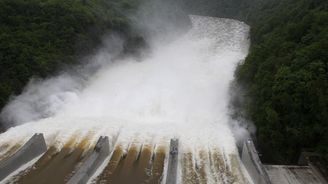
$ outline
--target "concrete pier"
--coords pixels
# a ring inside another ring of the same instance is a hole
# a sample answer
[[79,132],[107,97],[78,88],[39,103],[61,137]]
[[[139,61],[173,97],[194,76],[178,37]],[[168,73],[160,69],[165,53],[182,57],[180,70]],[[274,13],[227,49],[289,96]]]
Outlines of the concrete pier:
[[16,170],[20,167],[33,159],[38,156],[47,151],[47,147],[44,139],[43,134],[34,134],[19,150],[10,157],[0,162],[0,181],[7,177],[10,174]]
[[244,144],[241,157],[244,165],[252,179],[255,184],[328,184],[324,177],[314,165],[306,159],[301,157],[299,163],[301,165],[272,165],[262,164],[258,156],[258,154],[252,141],[253,140],[247,140]]
[[100,137],[95,147],[93,152],[92,152],[81,166],[77,171],[67,183],[68,184],[83,184],[87,183],[87,182],[94,173],[96,170],[103,162],[110,152],[109,145],[109,141],[107,136],[105,137]]
[[258,156],[258,154],[252,141],[251,140],[247,140],[244,144],[243,147],[242,154],[241,158],[244,165],[252,179],[254,183],[255,184],[271,184],[271,182],[267,173],[260,160]]
[[264,165],[269,176],[272,184],[326,184],[326,182],[321,180],[318,176],[310,166],[306,166],[278,165]]
[[179,140],[177,139],[171,139],[170,143],[170,147],[169,158],[167,172],[166,180],[166,184],[176,184],[177,182],[177,172],[178,162]]

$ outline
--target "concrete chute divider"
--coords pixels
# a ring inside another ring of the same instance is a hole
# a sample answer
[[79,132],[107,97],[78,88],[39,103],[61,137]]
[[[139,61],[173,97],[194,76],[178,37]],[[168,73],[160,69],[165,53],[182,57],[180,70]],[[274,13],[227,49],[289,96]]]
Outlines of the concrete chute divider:
[[[17,151],[8,158],[1,161],[0,164],[0,181],[6,178],[6,181],[16,181],[19,183],[44,182],[45,172],[50,172],[49,168],[53,168],[54,162],[60,162],[59,158],[65,148],[63,148],[54,153],[54,148],[50,146],[48,150],[43,134],[35,134]],[[178,139],[171,139],[170,144],[169,153],[167,156],[165,149],[161,145],[148,147],[144,144],[143,146],[136,155],[135,161],[131,160],[133,165],[138,165],[143,168],[143,160],[149,163],[144,166],[148,168],[151,163],[151,173],[146,180],[153,183],[166,179],[165,183],[170,184],[176,184],[177,182],[178,153],[179,141]],[[87,153],[78,164],[75,165],[73,170],[66,171],[66,179],[57,181],[62,181],[62,183],[75,184],[82,184],[87,183],[97,170],[104,162],[109,157],[115,157],[115,151],[117,151],[117,147],[110,148],[109,138],[106,136],[101,136],[98,140],[94,148]],[[117,164],[126,165],[132,152],[130,151],[122,153],[119,159],[121,163]],[[21,167],[41,155],[44,154],[36,162],[21,171]],[[132,174],[139,174],[140,176],[132,176],[141,179],[144,173],[140,172],[136,172]],[[6,176],[8,176],[16,171],[20,171],[9,178]],[[72,155],[73,153],[76,148],[72,148],[71,153]],[[66,159],[72,159],[70,156],[66,155]],[[52,174],[57,171],[52,169],[53,172],[47,174]],[[111,159],[107,164],[111,165]],[[167,167],[166,173],[164,173],[165,167]],[[60,167],[56,167],[57,170],[62,168]],[[168,160],[164,159],[168,156]],[[102,172],[106,172],[105,168]],[[49,181],[52,178],[48,178]],[[69,160],[65,162],[70,162]]]
[[8,158],[5,159],[0,162],[0,181],[7,177],[9,175],[13,172],[20,167],[38,156],[47,151],[47,148],[45,140],[43,136],[43,134],[34,134],[19,150]]
[[100,137],[93,151],[87,158],[80,167],[79,169],[72,177],[67,183],[68,184],[82,184],[87,183],[87,182],[94,173],[96,170],[102,163],[110,153],[109,142],[107,135],[106,137]]

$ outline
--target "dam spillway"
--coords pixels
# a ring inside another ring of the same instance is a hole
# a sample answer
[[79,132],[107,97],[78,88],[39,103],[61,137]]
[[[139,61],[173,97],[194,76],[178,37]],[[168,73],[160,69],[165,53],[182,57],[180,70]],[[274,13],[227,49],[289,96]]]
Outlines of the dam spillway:
[[[48,117],[17,126],[0,135],[0,144],[5,148],[1,153],[4,159],[8,158],[36,133],[42,133],[47,146],[47,151],[23,165],[1,182],[6,183],[67,183],[87,180],[77,176],[89,172],[85,168],[97,168],[90,173],[89,183],[166,183],[173,178],[167,178],[168,174],[177,176],[175,182],[184,184],[213,183],[252,183],[239,157],[232,131],[229,126],[230,118],[228,114],[229,88],[236,65],[247,56],[249,42],[248,37],[249,27],[245,24],[235,20],[195,16],[191,16],[192,30],[174,41],[167,42],[161,39],[154,41],[151,54],[140,62],[128,59],[105,66],[87,80],[82,90],[75,89],[66,91],[54,90],[54,92],[47,89],[61,80],[63,76],[46,81],[44,85],[37,86],[37,93],[44,91],[50,93],[34,98],[35,89],[28,90],[11,103],[14,108],[16,103],[21,109],[10,118],[24,119],[24,117],[15,117],[21,114],[29,115],[33,106],[46,114],[39,114]],[[108,155],[102,160],[99,154],[95,154],[99,137],[107,137]],[[171,142],[174,138],[179,141],[175,162],[170,162],[171,150]],[[30,105],[31,94],[35,101]],[[102,164],[92,164],[97,161]]]
[[[0,183],[32,184],[37,183],[58,184],[62,183],[73,184],[96,183],[130,184],[159,183],[167,184],[188,183],[214,183],[227,184],[236,183],[275,184],[323,184],[328,183],[313,164],[298,166],[270,165],[263,165],[257,158],[258,156],[251,141],[246,141],[243,150],[242,156],[242,161],[246,166],[247,172],[243,169],[243,165],[239,161],[239,156],[231,154],[228,158],[218,149],[201,150],[197,153],[193,152],[180,152],[179,140],[175,138],[170,141],[168,149],[163,138],[160,144],[153,144],[149,142],[140,143],[135,139],[125,146],[117,138],[115,143],[111,145],[108,136],[101,136],[94,146],[89,147],[90,143],[88,140],[92,137],[87,136],[77,141],[74,137],[70,137],[64,145],[60,148],[55,145],[51,145],[45,148],[45,140],[42,134],[35,134],[24,144],[18,148],[16,152],[12,152],[11,149],[3,149],[2,154],[7,154],[7,158],[2,157],[0,161]],[[251,175],[252,179],[248,178],[248,173]]]
[[[72,184],[79,183],[95,183],[136,184],[147,183],[151,184],[164,183],[168,184],[185,183],[189,184],[198,183],[220,183],[224,184],[237,183],[250,183],[245,176],[239,161],[239,156],[232,154],[225,156],[223,150],[216,148],[205,150],[199,150],[198,152],[186,151],[179,152],[177,148],[178,139],[173,139],[169,142],[163,138],[158,142],[147,141],[143,142],[133,139],[127,144],[121,142],[119,138],[114,136],[114,141],[102,136],[95,144],[90,141],[92,139],[88,133],[82,139],[76,139],[76,135],[67,139],[60,148],[57,142],[52,145],[48,145],[48,149],[40,156],[36,155],[25,165],[19,168],[12,174],[5,178],[2,183],[30,184],[39,183],[55,184],[66,183]],[[92,160],[91,164],[96,161],[92,157],[95,152],[103,152],[103,155],[99,156],[100,161],[98,165],[92,166],[88,165],[88,160]],[[171,163],[178,169],[171,169],[175,167],[168,167],[168,163],[174,153],[179,158]],[[175,172],[175,180],[167,178],[172,176],[172,172]],[[0,169],[0,174],[4,171]],[[1,164],[5,159],[0,161]],[[32,138],[27,142],[31,142]]]

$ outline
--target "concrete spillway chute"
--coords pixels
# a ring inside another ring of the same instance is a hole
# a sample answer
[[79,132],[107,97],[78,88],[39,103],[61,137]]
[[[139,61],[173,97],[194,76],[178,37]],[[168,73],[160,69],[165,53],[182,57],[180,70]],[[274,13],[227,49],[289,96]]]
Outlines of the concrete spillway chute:
[[2,180],[14,171],[23,165],[40,155],[45,152],[46,152],[47,148],[43,135],[44,134],[34,134],[19,150],[8,158],[6,158],[0,162],[0,181]]

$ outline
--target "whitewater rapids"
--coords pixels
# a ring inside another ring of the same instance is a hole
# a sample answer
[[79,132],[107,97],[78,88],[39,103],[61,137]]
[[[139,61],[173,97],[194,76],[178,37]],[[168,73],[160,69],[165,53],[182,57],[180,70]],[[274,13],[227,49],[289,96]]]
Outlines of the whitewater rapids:
[[[0,135],[0,144],[13,144],[22,143],[28,139],[35,133],[43,133],[48,146],[56,147],[59,151],[73,137],[77,142],[88,136],[89,143],[83,149],[89,149],[93,147],[99,136],[108,136],[113,147],[120,145],[127,153],[132,141],[137,147],[144,144],[148,144],[155,148],[160,147],[167,153],[170,138],[179,138],[180,143],[179,182],[184,184],[193,183],[248,183],[248,177],[239,159],[234,137],[229,127],[228,103],[229,99],[229,85],[233,79],[233,74],[237,64],[245,58],[248,52],[249,42],[248,38],[249,28],[246,24],[235,20],[196,16],[191,16],[192,28],[189,32],[173,42],[165,43],[164,41],[152,43],[152,52],[140,62],[132,59],[127,59],[107,65],[94,75],[90,76],[84,88],[80,90],[51,93],[46,100],[53,102],[48,106],[43,107],[52,113],[51,117],[23,124],[15,127]],[[216,162],[224,162],[224,168],[214,166]],[[97,175],[101,175],[101,168],[95,175],[92,181],[96,182]],[[41,85],[38,90],[43,90]],[[6,153],[2,151],[0,155]]]

